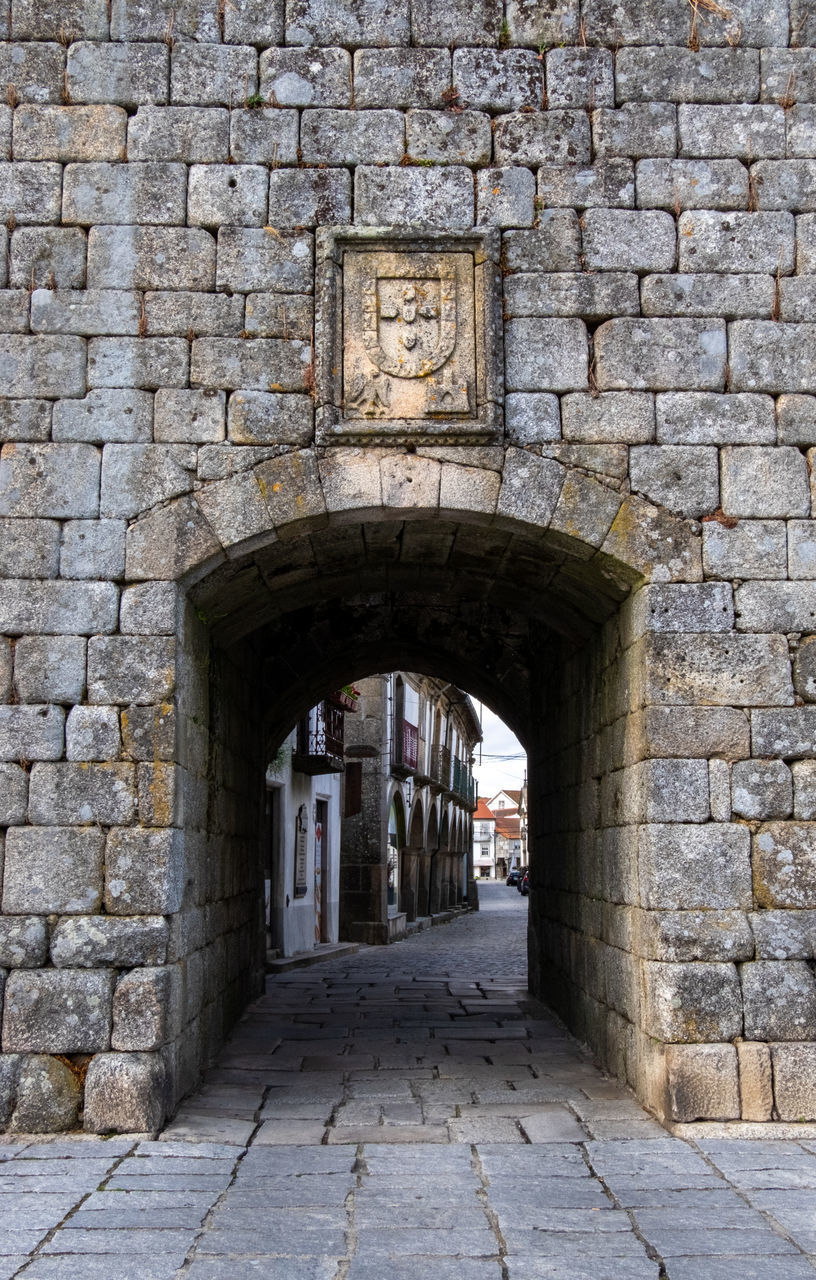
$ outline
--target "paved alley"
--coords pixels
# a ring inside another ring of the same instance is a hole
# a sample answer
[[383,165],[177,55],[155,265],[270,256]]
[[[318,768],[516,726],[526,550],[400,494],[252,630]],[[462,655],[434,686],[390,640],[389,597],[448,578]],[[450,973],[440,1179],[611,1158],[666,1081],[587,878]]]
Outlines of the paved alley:
[[618,1085],[600,1074],[562,1029],[525,995],[526,900],[501,884],[482,886],[482,911],[385,949],[373,949],[269,980],[267,994],[248,1011],[201,1090],[187,1101],[157,1142],[134,1138],[0,1141],[0,1280],[251,1280],[726,1280],[814,1280],[816,1266],[816,1141],[701,1140],[692,1143],[668,1136]]

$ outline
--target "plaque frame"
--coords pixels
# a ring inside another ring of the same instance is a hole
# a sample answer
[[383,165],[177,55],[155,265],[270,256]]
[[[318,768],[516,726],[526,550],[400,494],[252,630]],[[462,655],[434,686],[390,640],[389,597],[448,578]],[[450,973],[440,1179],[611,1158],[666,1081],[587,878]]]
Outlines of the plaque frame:
[[[502,280],[500,266],[501,236],[497,227],[458,232],[437,232],[414,229],[339,226],[318,229],[316,236],[315,315],[315,359],[316,443],[322,446],[334,444],[492,444],[503,438],[503,345]],[[472,411],[462,415],[409,418],[393,416],[345,417],[344,386],[345,343],[344,332],[344,257],[347,252],[371,254],[470,254],[473,261],[473,339],[475,354],[475,381]]]

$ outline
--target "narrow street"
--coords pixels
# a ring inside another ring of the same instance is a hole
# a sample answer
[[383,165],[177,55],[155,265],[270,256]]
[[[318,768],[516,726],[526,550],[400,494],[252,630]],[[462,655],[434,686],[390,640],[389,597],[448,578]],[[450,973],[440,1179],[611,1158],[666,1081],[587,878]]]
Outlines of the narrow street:
[[604,1077],[554,1021],[525,996],[526,901],[505,884],[481,885],[482,911],[386,949],[374,949],[269,980],[267,994],[247,1012],[200,1092],[188,1100],[157,1142],[133,1138],[0,1141],[0,1280],[173,1280],[428,1280],[805,1280],[816,1276],[816,1142],[677,1139],[669,1136],[617,1084]]

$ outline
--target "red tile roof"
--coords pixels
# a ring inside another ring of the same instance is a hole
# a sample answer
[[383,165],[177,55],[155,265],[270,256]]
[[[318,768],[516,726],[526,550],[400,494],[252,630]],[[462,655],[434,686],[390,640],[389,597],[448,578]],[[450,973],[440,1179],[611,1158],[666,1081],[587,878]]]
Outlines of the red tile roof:
[[484,798],[479,797],[477,807],[473,815],[474,821],[483,820],[494,820],[494,815],[488,807]]
[[516,816],[507,816],[507,810],[498,814],[496,818],[496,828],[497,834],[510,839],[517,839],[520,835],[520,819]]

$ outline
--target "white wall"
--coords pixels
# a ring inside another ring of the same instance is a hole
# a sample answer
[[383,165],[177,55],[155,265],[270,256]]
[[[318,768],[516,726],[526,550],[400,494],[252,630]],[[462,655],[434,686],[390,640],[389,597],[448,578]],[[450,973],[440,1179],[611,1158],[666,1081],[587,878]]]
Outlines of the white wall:
[[[296,736],[294,731],[286,741],[274,763],[266,772],[267,789],[276,791],[279,804],[279,832],[270,834],[274,843],[277,838],[278,857],[273,860],[273,873],[270,887],[273,918],[273,945],[277,945],[285,956],[314,948],[316,919],[315,906],[315,817],[317,800],[328,801],[328,880],[326,894],[327,927],[326,941],[338,941],[341,798],[342,778],[338,773],[310,776],[291,769],[291,758]],[[306,805],[307,892],[302,898],[295,898],[295,843],[297,815],[302,804]]]

